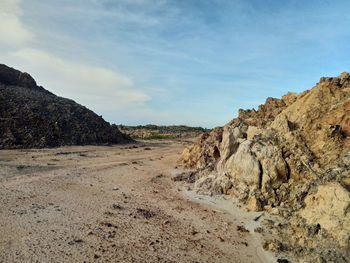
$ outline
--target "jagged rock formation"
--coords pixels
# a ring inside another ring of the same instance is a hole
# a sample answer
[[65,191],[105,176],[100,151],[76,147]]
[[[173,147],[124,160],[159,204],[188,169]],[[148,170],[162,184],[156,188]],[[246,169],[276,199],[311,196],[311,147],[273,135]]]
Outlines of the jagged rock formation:
[[[223,127],[215,128],[209,133],[202,135],[196,143],[183,151],[180,162],[186,167],[198,170],[196,186],[199,191],[230,194],[238,198],[247,205],[248,209],[257,211],[264,210],[287,217],[293,215],[306,220],[308,224],[317,224],[329,233],[332,238],[342,247],[350,248],[350,202],[349,198],[350,178],[350,74],[342,73],[339,77],[331,78],[322,78],[315,87],[300,94],[289,93],[280,99],[268,98],[265,104],[259,106],[258,110],[239,110],[239,116]],[[322,200],[321,196],[326,196],[326,201],[316,208],[317,200]]]
[[55,147],[65,145],[79,145],[94,144],[117,143],[126,143],[132,141],[129,136],[121,133],[115,125],[111,125],[93,112],[71,100],[57,96],[37,85],[35,81],[28,73],[24,73],[4,65],[0,64],[0,149],[9,148]]

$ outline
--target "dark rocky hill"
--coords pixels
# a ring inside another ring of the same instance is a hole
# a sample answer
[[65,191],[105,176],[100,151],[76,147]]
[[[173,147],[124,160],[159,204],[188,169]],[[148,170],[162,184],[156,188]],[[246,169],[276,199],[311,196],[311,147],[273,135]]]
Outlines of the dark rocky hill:
[[133,141],[130,137],[120,132],[116,125],[111,125],[100,116],[83,106],[69,99],[59,97],[37,85],[35,81],[28,73],[23,73],[0,63],[0,149],[11,148],[30,148],[53,147],[65,145],[88,145],[127,143]]

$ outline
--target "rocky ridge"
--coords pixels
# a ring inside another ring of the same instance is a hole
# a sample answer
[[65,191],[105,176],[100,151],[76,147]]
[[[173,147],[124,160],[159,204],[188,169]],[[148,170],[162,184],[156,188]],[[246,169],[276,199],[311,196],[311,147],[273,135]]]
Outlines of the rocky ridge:
[[28,73],[23,73],[0,63],[0,149],[11,148],[30,148],[55,147],[65,145],[109,144],[132,142],[130,137],[120,132],[115,125],[111,125],[100,116],[83,106],[78,104],[72,100],[56,96],[42,87],[37,85],[35,81]]
[[180,163],[186,167],[194,170],[196,182],[194,186],[197,191],[209,194],[222,194],[231,195],[243,202],[248,210],[257,211],[264,211],[280,216],[284,221],[276,225],[272,224],[267,230],[281,237],[274,240],[270,240],[264,248],[284,253],[301,262],[349,262],[350,254],[350,106],[350,75],[343,72],[340,76],[332,78],[322,78],[315,87],[300,94],[290,92],[280,99],[268,98],[265,104],[259,106],[257,110],[239,110],[239,116],[224,126],[216,128],[200,137],[197,142],[182,153]]

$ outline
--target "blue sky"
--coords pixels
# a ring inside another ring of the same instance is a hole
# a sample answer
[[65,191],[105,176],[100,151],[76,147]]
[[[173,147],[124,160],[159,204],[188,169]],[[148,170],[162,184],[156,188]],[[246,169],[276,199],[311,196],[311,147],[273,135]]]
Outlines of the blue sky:
[[60,96],[68,97],[90,108],[112,123],[134,124],[184,124],[196,126],[212,127],[224,124],[235,117],[239,108],[253,108],[264,102],[267,97],[279,97],[289,91],[300,92],[315,85],[321,76],[335,76],[350,69],[350,1],[254,0],[103,0],[0,0],[0,56],[1,62],[30,73],[40,85]]

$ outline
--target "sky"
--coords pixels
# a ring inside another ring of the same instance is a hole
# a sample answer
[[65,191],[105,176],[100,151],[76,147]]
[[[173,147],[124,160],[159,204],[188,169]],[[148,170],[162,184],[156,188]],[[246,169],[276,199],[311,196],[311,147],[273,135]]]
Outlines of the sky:
[[350,1],[324,0],[120,0],[0,0],[0,62],[31,74],[38,84],[60,96],[70,98],[91,109],[111,123],[131,125],[150,124],[181,124],[211,128],[223,125],[235,117],[239,108],[255,108],[269,97],[280,97],[289,91],[300,92],[313,87],[321,76],[336,76],[350,69]]

